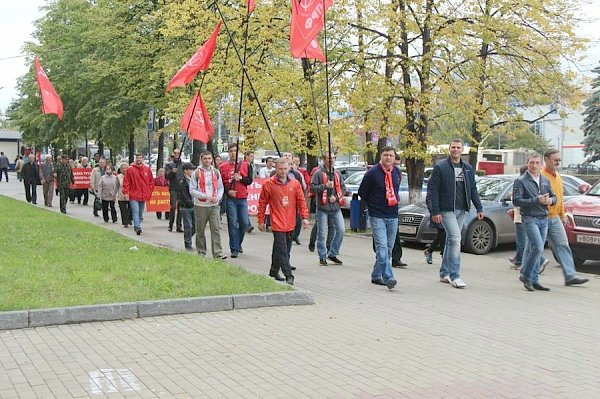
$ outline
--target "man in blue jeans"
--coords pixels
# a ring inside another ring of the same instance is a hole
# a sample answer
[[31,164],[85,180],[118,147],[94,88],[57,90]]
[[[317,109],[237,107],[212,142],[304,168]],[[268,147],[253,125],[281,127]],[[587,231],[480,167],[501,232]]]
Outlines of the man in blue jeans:
[[566,219],[563,202],[563,184],[562,179],[558,170],[561,160],[560,151],[556,149],[549,149],[544,155],[544,159],[545,165],[541,171],[542,176],[546,177],[550,183],[552,190],[555,194],[557,199],[555,205],[548,206],[548,241],[562,268],[566,286],[570,286],[583,284],[589,281],[587,278],[578,278],[576,272],[571,249],[570,249],[564,226]]
[[475,205],[477,212],[477,219],[482,220],[484,216],[480,199],[475,182],[475,174],[472,166],[461,159],[464,144],[461,139],[453,139],[449,146],[450,156],[435,165],[428,186],[428,194],[431,199],[431,219],[434,223],[442,224],[446,233],[446,240],[440,272],[440,282],[451,284],[454,288],[465,288],[466,285],[461,278],[460,273],[461,232],[466,214],[470,211],[471,202]]
[[513,205],[520,207],[522,222],[527,238],[527,246],[525,250],[521,271],[523,284],[526,290],[531,291],[537,290],[542,291],[550,291],[539,283],[538,266],[544,247],[548,230],[548,206],[556,204],[556,197],[548,180],[540,174],[541,164],[541,156],[537,154],[530,154],[527,162],[528,170],[515,180],[513,188]]
[[[333,165],[335,158],[335,154],[323,154],[323,165],[313,173],[310,185],[310,190],[315,194],[316,206],[317,242],[317,248],[320,266],[327,266],[329,261],[336,265],[342,265],[343,263],[338,257],[341,245],[344,237],[345,227],[340,205],[340,201],[344,201],[344,193],[346,190],[343,180],[339,171],[333,169]],[[328,225],[328,218],[331,218],[331,226],[333,226],[333,233],[329,250],[326,246],[326,240]]]
[[371,283],[379,285],[386,285],[389,289],[393,289],[397,283],[392,271],[392,253],[398,230],[398,209],[399,197],[398,192],[400,184],[401,174],[400,170],[394,166],[395,152],[394,147],[386,146],[381,151],[381,161],[366,172],[360,185],[358,193],[362,200],[366,201],[372,230],[372,234],[376,252],[376,259],[371,276]]

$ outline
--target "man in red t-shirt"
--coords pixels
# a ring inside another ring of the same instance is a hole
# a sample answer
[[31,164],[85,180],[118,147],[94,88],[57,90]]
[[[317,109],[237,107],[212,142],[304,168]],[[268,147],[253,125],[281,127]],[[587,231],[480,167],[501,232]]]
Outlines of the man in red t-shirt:
[[239,162],[236,158],[237,148],[237,144],[233,143],[228,146],[228,151],[230,159],[228,162],[223,162],[220,166],[220,171],[222,176],[225,193],[228,225],[229,243],[232,258],[237,258],[239,253],[243,253],[242,245],[245,233],[249,224],[247,194],[248,196],[247,188],[252,182],[252,176],[249,176],[248,169],[248,164],[244,161]]
[[271,269],[268,275],[280,281],[284,280],[279,273],[280,268],[283,272],[287,283],[293,285],[294,281],[290,264],[290,252],[293,232],[296,224],[296,213],[299,212],[302,222],[302,227],[305,228],[309,226],[308,213],[303,191],[299,181],[288,177],[290,167],[286,159],[282,158],[276,162],[276,174],[267,180],[263,185],[259,199],[258,214],[257,218],[259,230],[265,231],[265,215],[267,204],[270,208],[271,223],[274,240],[273,244]]

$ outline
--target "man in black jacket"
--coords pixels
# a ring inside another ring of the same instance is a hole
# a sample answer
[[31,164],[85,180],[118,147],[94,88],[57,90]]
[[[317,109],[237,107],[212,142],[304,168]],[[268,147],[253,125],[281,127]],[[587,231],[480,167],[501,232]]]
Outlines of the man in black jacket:
[[195,225],[194,204],[189,189],[189,181],[192,174],[195,169],[194,165],[190,163],[184,163],[181,167],[183,173],[183,177],[179,182],[179,187],[177,200],[183,223],[184,239],[185,248],[189,251],[193,251],[192,242],[192,238],[195,234]]
[[182,162],[180,156],[180,149],[175,149],[173,153],[173,160],[165,166],[165,171],[166,177],[169,183],[170,202],[169,225],[168,231],[172,231],[174,222],[176,223],[176,232],[183,232],[182,227],[182,216],[179,209],[180,207],[177,200],[179,189],[179,183],[183,177]]
[[39,166],[35,163],[35,155],[31,154],[28,157],[28,162],[22,168],[22,175],[24,183],[26,198],[27,202],[29,202],[33,204],[37,204],[37,185],[40,180],[39,170]]
[[435,165],[428,187],[428,194],[431,199],[431,219],[434,223],[442,224],[446,232],[446,240],[442,263],[440,270],[440,281],[451,285],[456,288],[465,288],[466,284],[461,280],[460,271],[461,232],[465,218],[470,209],[471,202],[475,205],[477,212],[477,219],[482,220],[484,216],[480,199],[475,182],[475,174],[472,166],[462,161],[461,157],[464,145],[462,139],[453,139],[449,146],[450,156]]

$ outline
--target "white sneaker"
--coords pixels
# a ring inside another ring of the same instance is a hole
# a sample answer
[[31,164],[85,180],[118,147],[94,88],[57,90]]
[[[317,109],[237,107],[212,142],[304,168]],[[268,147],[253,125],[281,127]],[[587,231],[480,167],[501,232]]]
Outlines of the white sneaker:
[[440,282],[445,283],[451,284],[452,282],[452,281],[448,275],[446,276],[444,276],[440,277]]
[[451,281],[451,285],[456,288],[465,288],[466,286],[466,285],[462,280],[461,278],[457,278]]
[[544,259],[544,260],[540,266],[538,272],[538,274],[542,274],[545,270],[546,266],[549,264],[549,260],[548,259]]

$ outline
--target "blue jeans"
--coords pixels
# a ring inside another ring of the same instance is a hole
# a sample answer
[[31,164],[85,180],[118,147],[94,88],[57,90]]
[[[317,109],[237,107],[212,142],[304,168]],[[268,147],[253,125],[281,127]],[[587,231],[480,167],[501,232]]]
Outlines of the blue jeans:
[[570,248],[564,227],[560,217],[556,217],[552,218],[548,218],[548,224],[547,239],[557,258],[562,268],[565,281],[569,281],[576,277],[576,272],[571,249]]
[[238,253],[242,251],[242,243],[249,223],[247,199],[244,199],[227,197],[226,203],[227,209],[228,232],[229,236],[229,245],[232,253]]
[[[328,256],[333,257],[338,256],[344,235],[345,228],[343,216],[340,210],[332,214],[330,214],[317,210],[316,216],[317,226],[317,249],[320,260]],[[326,242],[326,231],[328,224],[328,216],[332,218],[333,228],[333,235],[331,239],[331,244],[329,249],[329,253],[327,253]]]
[[[538,283],[539,281],[539,271],[541,267],[541,266],[546,260],[546,258],[542,255],[541,255],[538,262],[537,267],[538,273],[535,274],[530,282],[533,283]],[[525,248],[522,255],[522,259],[526,259],[524,258],[528,255],[530,248],[528,244],[528,242],[527,237],[525,237],[525,245],[524,243]],[[520,272],[520,275],[522,279],[524,278],[523,269],[523,267]]]
[[372,280],[378,280],[382,279],[385,282],[394,278],[391,266],[391,257],[398,230],[398,218],[379,218],[370,216],[370,221],[372,230],[372,234],[375,247],[376,259],[371,276]]
[[514,258],[514,265],[520,266],[522,263],[527,238],[522,223],[515,223],[516,243],[516,249],[517,251]]
[[194,208],[180,208],[179,213],[182,219],[184,234],[184,244],[186,248],[192,248],[192,238],[195,233],[195,221]]
[[440,271],[440,277],[449,276],[451,280],[453,280],[460,277],[460,259],[462,235],[461,234],[466,214],[466,210],[457,210],[453,211],[447,211],[441,212],[442,218],[442,224],[446,233],[446,241]]
[[538,218],[527,216],[522,216],[522,221],[526,234],[528,243],[522,265],[521,273],[525,282],[533,283],[538,281],[538,271],[540,259],[544,249],[548,228],[548,218]]
[[130,208],[132,213],[134,229],[141,229],[141,221],[142,217],[145,207],[145,201],[138,201],[130,200]]

